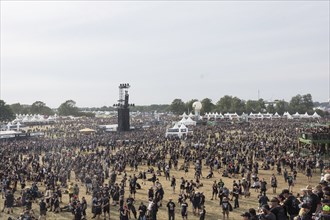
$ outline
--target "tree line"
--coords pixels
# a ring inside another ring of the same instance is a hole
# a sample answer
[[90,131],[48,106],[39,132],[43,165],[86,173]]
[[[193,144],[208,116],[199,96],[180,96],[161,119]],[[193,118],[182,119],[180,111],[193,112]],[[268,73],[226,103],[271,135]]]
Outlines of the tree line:
[[[284,112],[289,112],[291,115],[297,112],[300,114],[304,114],[306,111],[309,115],[314,113],[314,105],[311,94],[307,94],[303,95],[298,94],[298,95],[292,97],[288,103],[284,100],[276,100],[272,102],[268,102],[262,99],[256,100],[248,100],[246,101],[237,97],[226,95],[221,98],[214,104],[211,99],[205,98],[201,101],[202,105],[201,114],[209,113],[213,112],[224,113],[236,113],[240,115],[244,112],[248,114],[251,113],[264,113],[268,112],[273,114],[277,112],[278,114],[283,115]],[[180,99],[174,99],[170,106],[171,112],[178,114],[193,112],[192,105],[197,100],[193,99],[187,102],[184,102]],[[315,110],[322,116],[328,113],[319,110]]]
[[[315,113],[313,109],[315,106],[313,102],[311,94],[299,95],[297,95],[292,97],[288,103],[284,100],[276,100],[272,102],[268,102],[262,99],[256,100],[248,100],[246,101],[237,97],[226,95],[220,98],[217,102],[213,103],[210,98],[205,98],[201,101],[202,105],[201,114],[213,112],[224,113],[233,113],[242,114],[243,112],[248,113],[263,113],[268,112],[273,114],[276,112],[281,115],[285,112],[292,114],[296,113],[303,114],[306,112],[309,114]],[[76,102],[73,100],[68,100],[63,103],[55,110],[50,108],[43,101],[37,101],[30,105],[24,105],[19,103],[15,103],[10,105],[6,104],[3,100],[0,100],[0,121],[9,121],[14,119],[16,114],[29,114],[52,115],[56,113],[61,116],[82,116],[93,117],[96,115],[90,111],[113,111],[117,110],[113,106],[109,106],[86,108],[80,108],[76,106]],[[175,98],[171,104],[155,104],[147,106],[135,106],[130,108],[131,111],[150,112],[171,112],[178,115],[182,114],[184,112],[188,113],[193,112],[192,104],[198,99],[192,99],[186,102],[179,98]],[[319,115],[323,116],[330,113],[319,110],[315,110]]]
[[46,103],[39,101],[34,102],[32,105],[24,105],[19,103],[15,103],[10,105],[6,104],[3,100],[0,100],[0,122],[3,121],[10,121],[14,119],[16,114],[20,114],[24,115],[29,114],[35,115],[33,114],[47,115],[45,116],[53,115],[56,113],[61,116],[72,116],[81,117],[79,116],[95,117],[95,114],[89,112],[85,112],[80,109],[76,106],[76,102],[72,100],[68,100],[63,103],[56,109],[52,109],[46,105]]

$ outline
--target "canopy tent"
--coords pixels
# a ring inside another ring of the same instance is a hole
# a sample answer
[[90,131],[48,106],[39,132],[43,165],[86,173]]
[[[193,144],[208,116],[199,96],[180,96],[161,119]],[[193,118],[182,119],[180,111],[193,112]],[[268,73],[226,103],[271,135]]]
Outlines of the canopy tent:
[[184,123],[181,125],[194,125],[195,126],[196,125],[196,121],[192,120],[189,116]]
[[280,118],[280,115],[276,112],[273,116],[273,118]]
[[55,122],[57,117],[57,115],[51,116],[48,117],[43,115],[37,114],[34,115],[30,114],[31,115],[27,114],[28,115],[22,114],[24,115],[19,114],[17,115],[16,113],[16,118],[11,122],[14,123],[20,122],[27,123],[31,123],[35,124],[42,123]]
[[173,136],[181,138],[182,137],[186,135],[190,132],[191,133],[186,126],[187,125],[181,124],[180,126],[176,123],[172,128],[168,128],[165,134],[165,137]]
[[306,111],[304,115],[301,115],[301,118],[311,118],[312,116],[313,115],[309,115]]
[[317,112],[313,112],[315,113],[311,116],[314,118],[321,118],[320,114],[319,116]]
[[274,115],[268,112],[265,114],[263,114],[263,116],[264,118],[271,119],[273,116]]
[[180,124],[184,124],[187,120],[184,116],[179,122]]
[[290,114],[289,112],[285,112],[283,115],[283,117],[286,117],[288,119],[293,119],[293,118]]
[[188,116],[185,112],[180,116],[183,118],[187,118]]
[[291,116],[296,119],[297,119],[301,118],[300,114],[297,112]]

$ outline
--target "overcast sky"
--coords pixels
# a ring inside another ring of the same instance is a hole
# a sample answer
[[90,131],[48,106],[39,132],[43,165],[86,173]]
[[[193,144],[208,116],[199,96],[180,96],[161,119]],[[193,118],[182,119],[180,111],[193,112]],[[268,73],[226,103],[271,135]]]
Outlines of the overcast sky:
[[160,1],[154,2],[144,1],[71,1],[67,2],[45,1],[1,1],[1,99],[10,104],[18,102],[22,104],[31,104],[37,100],[44,101],[49,107],[57,107],[66,100],[74,99],[80,107],[86,106],[90,107],[113,106],[118,98],[118,87],[120,83],[130,83],[130,102],[138,105],[161,104],[169,104],[177,97],[186,102],[192,99],[211,98],[215,104],[224,95],[236,96],[245,100],[257,98],[259,89],[261,98],[266,100],[283,99],[288,101],[293,95],[311,93],[314,101],[328,101],[330,93],[329,64],[329,1],[208,1]]

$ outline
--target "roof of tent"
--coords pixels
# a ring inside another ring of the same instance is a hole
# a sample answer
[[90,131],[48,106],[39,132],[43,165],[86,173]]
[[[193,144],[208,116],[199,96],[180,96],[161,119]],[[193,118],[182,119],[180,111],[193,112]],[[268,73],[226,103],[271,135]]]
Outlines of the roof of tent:
[[189,116],[186,120],[186,122],[194,122],[194,120],[192,120]]
[[187,121],[188,120],[184,117],[178,122],[183,123]]
[[183,124],[181,124],[180,127],[180,129],[187,129],[187,127]]
[[185,112],[180,116],[183,117],[188,117],[188,116]]
[[173,127],[172,128],[174,129],[178,129],[179,128],[178,123],[175,123]]

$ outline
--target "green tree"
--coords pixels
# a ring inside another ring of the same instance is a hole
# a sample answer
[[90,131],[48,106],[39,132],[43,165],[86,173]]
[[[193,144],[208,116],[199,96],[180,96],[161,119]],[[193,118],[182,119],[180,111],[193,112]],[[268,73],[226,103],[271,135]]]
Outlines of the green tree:
[[54,113],[51,108],[48,107],[44,102],[40,101],[35,101],[37,102],[34,102],[31,106],[30,110],[31,114],[35,114],[48,115],[53,115]]
[[279,100],[275,102],[275,112],[276,112],[281,115],[285,114],[283,113],[289,111],[289,106],[288,102],[287,102],[283,100]]
[[30,114],[30,106],[24,105],[19,104],[21,103],[15,103],[10,105],[11,108],[15,115],[16,114]]
[[265,102],[263,99],[259,99],[257,102],[257,106],[258,112],[265,112],[266,111],[266,107]]
[[77,106],[76,108],[76,102],[72,100],[68,100],[66,101],[59,106],[58,111],[59,115],[66,116],[78,116],[79,114],[79,110]]
[[269,113],[275,113],[275,108],[273,104],[271,103],[272,104],[268,104],[266,108],[266,111]]
[[245,107],[246,113],[252,113],[250,112],[254,113],[265,112],[266,110],[266,108],[265,103],[263,99],[258,99],[260,100],[248,100],[246,103]]
[[233,98],[234,97],[226,95],[220,99],[217,103],[216,106],[216,110],[223,113],[226,113],[231,111],[232,102]]
[[201,101],[202,105],[201,114],[209,113],[213,111],[215,106],[212,102],[212,100],[208,98],[205,98]]
[[292,97],[289,104],[289,110],[291,114],[295,114],[293,113],[297,112],[301,114],[303,114],[305,111],[304,107],[303,100],[302,96],[299,94],[297,95]]
[[246,102],[245,109],[247,114],[248,112],[248,114],[252,112],[253,113],[258,113],[258,105],[256,100],[249,100]]
[[310,94],[305,94],[307,95],[303,95],[302,98],[302,102],[303,102],[302,104],[305,111],[306,112],[312,113],[313,111],[314,104],[312,99],[312,95]]
[[175,114],[179,115],[184,113],[186,110],[186,106],[184,102],[180,99],[174,99],[170,106],[170,110]]
[[240,115],[241,114],[243,113],[245,109],[245,105],[244,101],[236,97],[233,97],[231,103],[230,112],[233,113],[235,112]]
[[3,121],[4,122],[13,120],[15,117],[14,113],[10,107],[10,106],[6,104],[3,100],[0,100],[0,121]]

